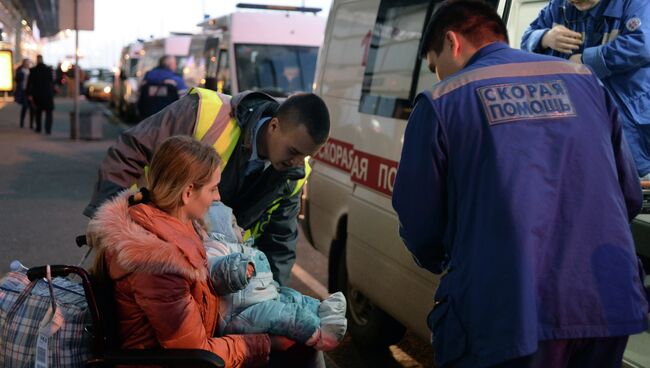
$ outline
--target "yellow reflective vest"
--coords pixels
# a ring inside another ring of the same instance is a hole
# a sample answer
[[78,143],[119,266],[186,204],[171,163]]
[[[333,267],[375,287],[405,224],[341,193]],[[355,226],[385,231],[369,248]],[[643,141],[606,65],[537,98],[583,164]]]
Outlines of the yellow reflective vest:
[[[197,122],[194,129],[193,136],[196,140],[212,145],[221,158],[221,169],[224,170],[238,143],[241,135],[241,128],[233,116],[230,101],[230,96],[218,93],[212,90],[200,88],[194,88],[188,93],[199,95],[199,107],[197,117]],[[299,194],[302,188],[311,172],[311,168],[309,164],[309,157],[305,157],[305,177],[296,181],[293,189],[289,195],[279,197],[270,204],[260,219],[246,231],[245,239],[252,237],[256,240],[263,233],[266,226],[270,221],[272,213],[279,208],[282,199],[292,197]]]

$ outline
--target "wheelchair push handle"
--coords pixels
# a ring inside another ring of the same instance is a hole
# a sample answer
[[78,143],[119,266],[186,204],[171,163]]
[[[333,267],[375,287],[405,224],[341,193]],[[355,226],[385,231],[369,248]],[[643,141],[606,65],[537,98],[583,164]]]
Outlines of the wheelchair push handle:
[[[51,265],[50,268],[52,277],[65,277],[72,273],[80,276],[83,280],[88,278],[88,275],[86,271],[80,267],[64,265]],[[27,269],[27,276],[31,282],[46,277],[46,266],[39,266]]]

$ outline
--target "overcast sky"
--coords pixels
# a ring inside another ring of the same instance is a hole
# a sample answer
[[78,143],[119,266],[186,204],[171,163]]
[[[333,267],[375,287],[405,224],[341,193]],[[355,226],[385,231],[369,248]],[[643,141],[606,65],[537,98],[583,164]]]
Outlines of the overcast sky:
[[[79,38],[80,51],[84,56],[80,62],[83,67],[112,67],[116,65],[121,48],[125,45],[139,38],[144,39],[163,37],[172,32],[184,32],[197,33],[201,29],[195,25],[203,20],[203,14],[207,14],[212,18],[233,12],[237,3],[247,3],[304,6],[322,8],[321,16],[326,17],[329,12],[331,0],[207,0],[95,0],[95,31],[80,31]],[[61,60],[74,54],[74,32],[70,32],[70,38],[59,40],[52,40],[43,46],[43,54],[46,63],[55,66]]]

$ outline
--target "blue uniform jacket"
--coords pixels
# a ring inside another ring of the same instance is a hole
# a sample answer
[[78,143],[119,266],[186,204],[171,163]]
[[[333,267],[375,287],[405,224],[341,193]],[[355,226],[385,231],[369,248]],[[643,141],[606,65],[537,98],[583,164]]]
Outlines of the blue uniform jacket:
[[485,367],[535,352],[539,340],[626,335],[645,330],[648,307],[628,222],[641,210],[641,191],[631,156],[623,138],[615,105],[588,67],[554,58],[515,50],[502,43],[493,43],[479,50],[464,69],[435,85],[432,91],[420,94],[406,128],[402,155],[394,187],[393,204],[400,221],[400,234],[418,264],[434,273],[444,272],[435,296],[436,304],[428,319],[438,366],[453,362],[462,367]]
[[584,12],[578,10],[566,0],[551,0],[525,32],[522,38],[521,49],[566,58],[570,56],[550,49],[541,50],[541,40],[544,34],[557,23],[583,34],[583,45],[574,53],[581,53],[584,64],[589,65],[613,96],[621,114],[628,120],[641,126],[637,131],[628,136],[628,142],[636,160],[640,175],[650,173],[650,8],[646,0],[602,0],[596,7]]
[[144,81],[145,82],[152,85],[159,85],[163,84],[165,80],[173,80],[176,84],[179,95],[185,94],[187,90],[187,87],[182,77],[170,70],[165,68],[156,67],[145,74]]

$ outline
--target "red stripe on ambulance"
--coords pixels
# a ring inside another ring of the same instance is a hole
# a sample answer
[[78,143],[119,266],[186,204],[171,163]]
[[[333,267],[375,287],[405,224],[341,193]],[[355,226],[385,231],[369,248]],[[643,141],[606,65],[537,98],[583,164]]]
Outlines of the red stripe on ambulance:
[[392,195],[394,182],[397,171],[398,162],[354,149],[353,145],[345,142],[330,138],[326,143],[314,156],[315,159],[328,165],[349,173],[352,182],[390,196]]
[[351,172],[354,158],[354,152],[353,145],[345,142],[330,138],[328,140],[314,156],[317,160],[344,171]]

